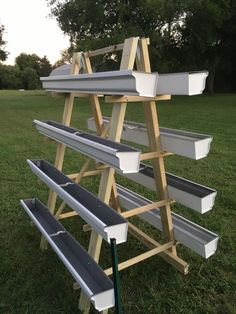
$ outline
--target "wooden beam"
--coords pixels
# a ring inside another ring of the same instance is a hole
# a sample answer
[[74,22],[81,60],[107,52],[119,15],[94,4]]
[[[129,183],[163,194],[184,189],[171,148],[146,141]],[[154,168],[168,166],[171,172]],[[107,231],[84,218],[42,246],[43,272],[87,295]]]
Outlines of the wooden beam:
[[75,211],[73,211],[66,213],[62,214],[61,213],[58,217],[59,221],[60,219],[64,219],[76,216],[80,215]]
[[153,101],[162,100],[169,100],[171,99],[171,95],[160,95],[158,96],[152,97],[134,96],[105,96],[105,101],[106,103],[110,103],[133,102]]
[[[70,125],[74,101],[74,97],[73,93],[66,95],[63,114],[62,123],[66,125]],[[57,169],[61,171],[63,166],[65,151],[65,145],[64,145],[60,143],[57,147],[55,162],[54,164]],[[71,74],[77,74],[79,70],[80,66],[80,62],[81,54],[76,52],[73,56],[72,64],[71,69]],[[57,196],[57,195],[54,191],[50,191],[47,206],[52,214],[54,214]],[[41,238],[40,247],[44,251],[47,247],[47,242],[44,237]]]
[[[91,176],[100,175],[103,171],[103,169],[96,169],[98,170],[93,170],[84,172],[83,177],[87,177]],[[73,180],[80,174],[80,172],[78,173],[69,174],[67,175],[68,177],[69,178]]]
[[[88,158],[85,162],[81,169],[82,170],[78,173],[77,174],[75,178],[75,183],[78,184],[79,184],[83,177],[85,177],[85,173],[88,173],[88,171],[87,171],[92,160],[93,159]],[[63,201],[60,206],[57,212],[56,211],[55,217],[58,218],[60,216],[66,205],[67,204]],[[104,128],[104,130],[102,132],[101,137],[106,136],[108,128]],[[102,171],[100,170],[104,168],[102,167],[108,167],[105,165],[101,165],[98,169],[97,171]],[[94,176],[94,173],[93,174]]]
[[[120,103],[118,104],[114,104],[113,107],[110,125],[109,135],[109,139],[120,142],[123,125],[126,109],[126,103]],[[111,196],[112,190],[115,198],[116,198],[114,187],[114,172],[115,172],[113,168],[106,168],[101,175],[98,196],[102,201],[108,204]],[[136,52],[138,43],[138,38],[133,38],[125,39],[123,50],[121,63],[120,68],[123,69],[132,69],[134,65]],[[92,230],[90,240],[89,247],[88,251],[91,256],[98,262],[100,254],[102,242],[102,237]],[[84,293],[81,293],[79,304],[79,309],[84,313],[88,313],[90,308],[90,303],[87,297]],[[100,105],[96,108],[99,112],[99,117],[103,124],[102,114],[101,116]],[[94,113],[96,114],[96,110]],[[98,131],[98,125],[97,128]]]
[[89,51],[85,53],[88,55],[88,57],[92,57],[108,53],[110,53],[122,50],[124,46],[124,43],[122,43],[120,44],[114,45],[99,49],[93,51]]
[[[92,159],[87,159],[82,168],[80,172],[75,179],[75,183],[78,184],[79,184],[82,179],[84,174],[87,170],[89,167],[91,160]],[[58,210],[55,215],[56,219],[57,218],[60,216],[66,205],[66,202],[63,201],[60,206]]]
[[149,204],[139,207],[133,209],[128,211],[122,212],[121,214],[124,218],[128,218],[133,216],[138,215],[145,212],[161,207],[174,202],[173,200],[163,200],[159,201]]
[[[123,50],[124,46],[124,43],[122,43],[120,44],[114,45],[99,49],[91,51],[86,52],[86,54],[89,56],[87,57],[92,57],[108,53],[110,53],[118,51]],[[145,38],[145,39],[147,43],[148,46],[150,43],[150,42],[149,38]]]
[[[152,249],[146,252],[136,256],[132,258],[118,264],[118,270],[120,271],[134,265],[155,255],[159,254],[164,251],[165,251],[171,247],[173,246],[174,242],[172,241],[162,245],[160,243],[159,246]],[[112,275],[113,272],[112,267],[111,267],[103,271],[108,276]],[[73,289],[76,290],[80,288],[79,284],[78,283],[74,283],[73,285]]]
[[[161,152],[162,150],[161,146],[159,124],[157,114],[156,104],[155,101],[148,101],[144,103],[144,108],[146,124],[148,135],[149,140],[149,144],[151,151],[156,151]],[[165,174],[165,170],[164,161],[163,157],[159,157],[152,160],[153,164],[154,178],[155,178],[156,188],[161,199],[169,199],[168,192],[167,183]],[[169,241],[174,241],[174,235],[170,204],[160,207],[161,220],[164,234]],[[150,73],[151,69],[149,55],[147,46],[146,41],[141,39],[139,43],[140,51],[140,59],[138,65],[138,70]],[[176,248],[172,246],[171,252],[176,255]]]
[[137,37],[132,37],[125,40],[123,50],[120,68],[122,70],[133,69],[135,61],[137,49],[138,42],[139,38]]
[[159,157],[163,157],[173,155],[173,153],[169,152],[161,151],[159,152],[150,152],[141,154],[140,159],[140,161],[153,159]]
[[[180,272],[185,275],[187,275],[188,274],[189,266],[186,262],[176,255],[172,254],[170,251],[166,251],[159,254],[160,258],[161,257],[175,268]],[[130,234],[140,241],[145,245],[150,248],[158,247],[158,246],[162,244],[156,241],[148,235],[131,223],[129,223],[129,230]]]
[[[109,125],[106,127],[104,126],[102,114],[100,104],[97,95],[91,95],[89,99],[90,99],[91,107],[93,116],[94,116],[97,133],[98,135],[103,136],[107,135],[109,130]],[[115,184],[114,183],[112,184],[111,197],[113,206],[118,210],[120,210],[120,208],[118,200],[118,195],[117,193]],[[93,73],[92,68],[90,60],[89,55],[85,53],[84,55],[84,59],[85,69],[87,73]]]
[[[84,93],[74,92],[72,93],[73,95],[74,97],[81,98],[87,98],[92,94]],[[65,97],[69,95],[67,94],[72,94],[68,92],[69,93],[63,92],[64,93],[55,92],[51,92],[51,96],[54,97]],[[97,97],[104,97],[104,95],[97,95]]]
[[[118,264],[118,269],[119,271],[129,267],[138,263],[164,251],[165,251],[170,248],[175,244],[173,243],[175,242],[171,241],[167,243],[159,246],[146,252],[136,256],[123,262]],[[112,274],[112,267],[105,270],[104,269],[105,274],[109,276],[110,275]]]
[[[159,247],[161,244],[148,235],[137,227],[131,223],[129,221],[129,233],[138,240],[148,247],[148,248],[152,249],[156,247]],[[189,266],[184,260],[168,251],[166,251],[159,254],[160,258],[161,257],[165,260],[180,272],[185,275],[187,275]],[[91,230],[91,226],[87,224],[83,226],[83,231],[86,232]],[[175,245],[179,244],[176,241]]]

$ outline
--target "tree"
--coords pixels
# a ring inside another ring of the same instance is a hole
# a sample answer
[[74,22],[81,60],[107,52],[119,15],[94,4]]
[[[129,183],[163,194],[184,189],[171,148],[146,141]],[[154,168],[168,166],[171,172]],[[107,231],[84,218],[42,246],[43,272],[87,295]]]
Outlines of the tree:
[[7,53],[4,49],[4,47],[6,43],[3,39],[3,35],[5,30],[5,27],[2,25],[0,25],[0,61],[5,61],[7,59],[8,51]]
[[113,1],[101,0],[96,1],[90,0],[72,0],[68,1],[54,0],[47,0],[51,6],[51,12],[53,16],[55,16],[63,32],[70,36],[71,43],[79,46],[80,50],[87,50],[96,48],[106,45],[113,44],[114,40],[118,42],[123,40],[128,37],[133,36],[149,36],[155,34],[163,23],[160,17],[158,6],[163,0],[148,1],[144,0],[133,0],[125,1],[117,0]]
[[[134,36],[147,37],[151,37],[151,45],[150,49],[152,62],[154,70],[165,68],[165,53],[162,53],[163,42],[163,33],[166,22],[162,15],[167,11],[166,6],[167,0],[131,0],[127,1],[117,0],[112,1],[104,0],[92,1],[94,0],[72,0],[68,1],[58,0],[47,0],[51,6],[51,13],[57,20],[62,31],[70,36],[71,44],[71,48],[75,47],[78,50],[92,50],[116,43],[123,42],[125,38]],[[120,52],[113,60],[110,55],[106,55],[105,58],[97,57],[94,62],[96,69],[115,69],[119,65]],[[174,9],[173,12],[175,12],[174,18],[181,14],[180,10]],[[173,5],[176,2],[172,0]]]
[[27,68],[33,68],[38,73],[39,73],[40,65],[40,61],[41,61],[40,57],[35,54],[31,54],[21,53],[20,55],[16,57],[15,62],[19,67],[22,71]]
[[[151,55],[152,69],[161,72],[207,69],[209,71],[208,88],[210,92],[214,92],[215,78],[219,77],[220,70],[227,68],[227,79],[223,84],[233,88],[236,84],[234,79],[235,75],[231,69],[235,69],[236,39],[236,0],[230,0],[116,0],[112,1],[104,0],[47,0],[51,8],[51,13],[57,20],[62,31],[70,36],[71,46],[75,46],[77,50],[91,50],[112,44],[122,42],[125,38],[133,36],[150,37],[151,41],[150,51]],[[103,65],[104,59],[99,64]],[[109,55],[107,60],[111,61]]]
[[180,37],[177,43],[178,48],[177,50],[178,58],[183,70],[191,69],[192,70],[207,69],[209,72],[207,83],[207,88],[210,93],[214,92],[215,79],[220,64],[228,63],[229,58],[233,59],[232,56],[232,51],[235,51],[236,21],[235,17],[236,7],[235,1],[231,0],[190,0],[186,2],[184,10],[184,18],[179,26]]
[[0,89],[15,89],[22,88],[21,73],[21,72],[18,66],[5,65],[1,64],[0,65]]
[[40,87],[40,83],[38,74],[36,70],[30,67],[26,67],[25,69],[21,71],[21,76],[23,87],[24,89],[28,90],[39,89]]
[[45,77],[49,75],[52,70],[52,66],[50,62],[49,61],[45,55],[44,57],[40,59],[39,66],[39,71],[38,73],[40,77]]
[[35,54],[30,54],[22,53],[18,56],[17,56],[15,61],[16,63],[22,71],[26,69],[26,68],[30,68],[34,69],[37,73],[39,77],[42,76],[48,76],[51,71],[52,67],[52,66],[46,56],[45,56],[42,58]]
[[60,59],[55,62],[53,66],[54,69],[62,65],[66,64],[70,64],[72,61],[72,57],[74,48],[72,47],[67,48],[69,49],[65,49],[61,50],[61,55]]

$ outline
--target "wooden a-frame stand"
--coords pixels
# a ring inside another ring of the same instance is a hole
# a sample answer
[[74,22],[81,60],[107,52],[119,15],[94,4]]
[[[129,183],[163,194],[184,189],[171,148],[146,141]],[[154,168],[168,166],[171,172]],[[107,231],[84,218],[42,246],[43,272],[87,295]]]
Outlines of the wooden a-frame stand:
[[[157,254],[158,254],[182,273],[187,274],[189,265],[177,256],[175,238],[174,238],[170,204],[174,201],[169,199],[164,164],[164,157],[170,153],[161,150],[160,133],[156,105],[156,101],[170,99],[169,95],[157,96],[153,98],[134,96],[106,96],[105,101],[113,104],[112,114],[109,127],[104,127],[98,95],[73,93],[66,94],[62,123],[66,125],[70,125],[73,107],[74,97],[88,97],[90,101],[93,115],[96,124],[97,134],[103,137],[108,136],[112,141],[120,142],[127,103],[142,101],[143,105],[147,130],[149,139],[150,152],[141,155],[141,160],[151,159],[152,160],[157,193],[159,200],[151,204],[123,212],[120,207],[114,176],[115,170],[109,166],[99,164],[95,169],[89,170],[91,160],[87,159],[79,173],[67,175],[78,184],[84,176],[101,175],[99,187],[98,196],[103,202],[109,204],[126,218],[137,215],[143,212],[159,207],[160,209],[163,232],[167,241],[165,244],[161,244],[156,241],[131,223],[129,223],[129,232],[147,246],[150,250],[119,264],[118,268],[121,270]],[[123,44],[118,45],[105,48],[94,51],[74,54],[71,70],[71,74],[78,74],[82,61],[85,72],[92,73],[90,58],[102,54],[123,50],[120,69],[133,69],[135,64],[138,71],[151,72],[149,56],[148,50],[149,40],[145,38],[141,39],[134,37],[125,40]],[[74,211],[62,214],[65,205],[63,201],[59,208],[55,213],[56,200],[57,196],[55,192],[50,191],[48,202],[48,208],[59,220],[77,215]],[[97,263],[100,255],[102,241],[102,237],[92,229],[88,251]],[[65,152],[65,146],[62,144],[58,144],[55,162],[55,167],[62,171]],[[84,293],[81,293],[79,304],[79,309],[84,313],[88,313],[90,308],[90,303]],[[43,250],[48,245],[43,237],[40,245]],[[112,267],[104,271],[108,275],[112,275]],[[90,226],[84,225],[84,231],[91,230]],[[74,288],[78,288],[78,284],[74,284]]]

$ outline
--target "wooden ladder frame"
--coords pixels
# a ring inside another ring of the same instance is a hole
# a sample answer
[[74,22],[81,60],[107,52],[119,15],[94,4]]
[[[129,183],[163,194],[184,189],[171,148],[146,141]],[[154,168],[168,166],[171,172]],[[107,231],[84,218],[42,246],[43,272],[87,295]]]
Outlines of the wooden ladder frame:
[[[150,257],[158,254],[182,273],[187,275],[188,271],[188,264],[177,256],[170,205],[174,201],[169,199],[165,172],[164,157],[171,154],[162,151],[160,139],[160,134],[156,104],[156,100],[165,100],[170,99],[170,95],[162,95],[151,98],[147,97],[131,96],[109,96],[105,97],[105,101],[113,104],[110,126],[105,128],[103,122],[101,109],[98,95],[92,94],[68,93],[66,96],[62,124],[70,125],[73,107],[74,97],[88,97],[90,101],[93,116],[95,120],[97,134],[103,137],[108,136],[112,141],[120,142],[127,104],[128,102],[139,101],[143,102],[145,118],[149,141],[150,152],[141,155],[141,160],[151,159],[152,161],[157,193],[160,200],[151,204],[128,211],[122,212],[119,203],[114,175],[116,170],[106,165],[98,164],[96,169],[89,170],[91,159],[88,158],[78,173],[67,175],[77,183],[79,183],[83,177],[97,175],[101,175],[99,187],[98,196],[103,202],[109,204],[126,218],[137,215],[146,211],[159,207],[164,235],[167,240],[166,244],[161,244],[156,241],[134,225],[129,223],[129,233],[146,245],[151,250],[120,263],[117,269],[122,270]],[[78,74],[82,59],[84,68],[87,73],[92,73],[92,69],[90,58],[96,56],[107,53],[123,50],[120,69],[134,69],[135,61],[137,70],[149,73],[151,72],[150,62],[148,50],[149,39],[145,38],[132,37],[125,40],[123,44],[116,45],[93,51],[82,53],[75,53],[72,60],[71,74]],[[85,232],[91,230],[88,252],[98,264],[101,250],[102,241],[102,237],[99,235],[86,224],[83,229]],[[65,205],[63,201],[55,214],[55,208],[57,196],[55,192],[49,191],[48,208],[58,219],[62,219],[78,215],[75,211],[62,214]],[[55,167],[61,170],[63,165],[65,152],[65,145],[58,143],[55,162]],[[89,313],[90,307],[90,303],[85,294],[81,292],[79,304],[79,309],[84,313]],[[48,245],[43,237],[40,245],[43,250]],[[108,275],[112,275],[112,267],[103,271]],[[73,289],[80,288],[76,282]],[[106,309],[103,313],[107,313]]]

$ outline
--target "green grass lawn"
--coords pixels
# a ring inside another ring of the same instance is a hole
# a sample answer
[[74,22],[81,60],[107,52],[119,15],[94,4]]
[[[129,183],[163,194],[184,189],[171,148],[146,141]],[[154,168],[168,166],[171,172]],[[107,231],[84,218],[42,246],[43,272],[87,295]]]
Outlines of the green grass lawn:
[[[158,104],[160,126],[170,127],[213,135],[214,138],[209,157],[196,161],[176,156],[166,157],[166,169],[173,173],[216,189],[218,193],[213,210],[203,215],[198,214],[177,204],[173,206],[174,211],[220,235],[217,252],[207,261],[185,247],[178,246],[179,255],[190,264],[190,273],[184,277],[158,256],[154,257],[121,272],[122,301],[125,313],[236,313],[236,213],[236,95],[217,95],[213,96],[175,97],[170,101],[163,101]],[[43,136],[38,133],[32,123],[33,119],[44,119],[61,120],[64,100],[60,97],[53,98],[44,92],[24,92],[0,91],[0,205],[1,209],[0,228],[0,313],[78,313],[78,300],[79,292],[72,289],[73,279],[52,250],[40,251],[39,246],[40,234],[19,204],[19,199],[37,197],[46,203],[49,190],[31,172],[26,163],[26,159],[41,158],[54,162],[56,144],[46,142]],[[90,115],[90,108],[87,100],[75,101],[72,125],[81,129],[86,129],[86,120]],[[75,216],[62,222],[87,249],[90,234],[81,232],[83,221]],[[145,247],[129,236],[129,242],[120,245],[118,251],[120,261],[145,251]],[[63,171],[69,173],[78,171],[86,158],[73,151],[68,149],[66,155],[66,162]],[[142,105],[129,103],[126,119],[140,122],[144,120]],[[150,198],[155,198],[152,193],[130,182],[125,182],[123,178],[116,178],[128,187]],[[104,268],[110,265],[110,253],[108,245],[103,244],[101,264]],[[93,192],[97,191],[98,179],[90,178],[81,182]],[[158,239],[161,235],[145,224],[135,221],[143,228]],[[109,115],[111,111],[111,104],[102,104],[104,115]]]

